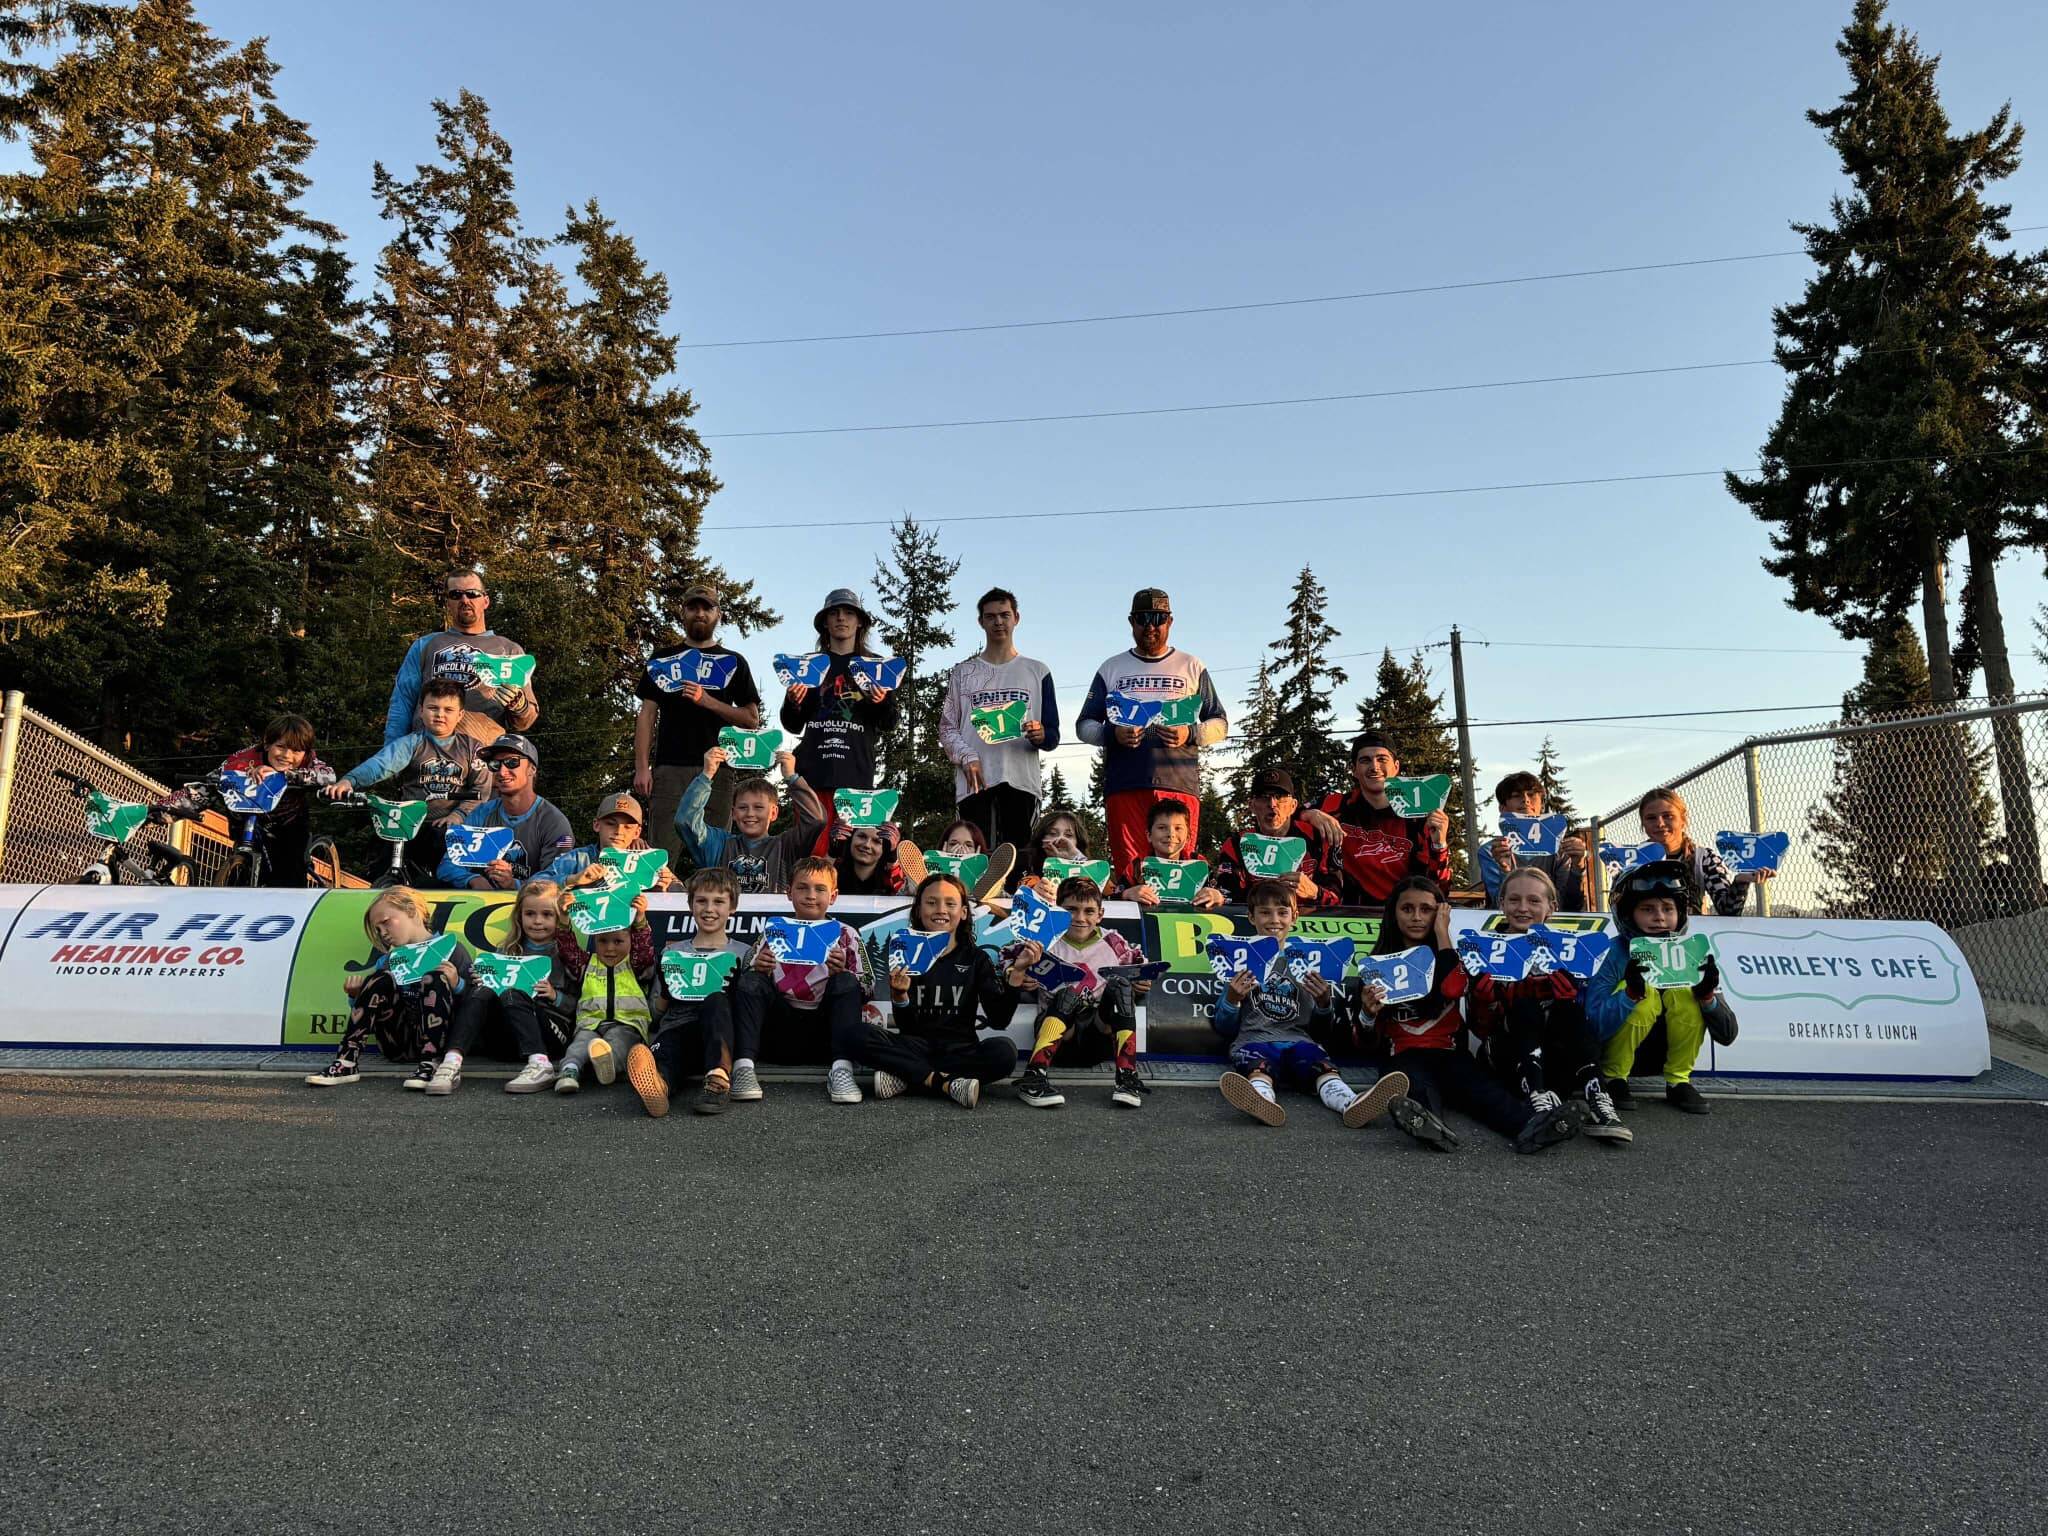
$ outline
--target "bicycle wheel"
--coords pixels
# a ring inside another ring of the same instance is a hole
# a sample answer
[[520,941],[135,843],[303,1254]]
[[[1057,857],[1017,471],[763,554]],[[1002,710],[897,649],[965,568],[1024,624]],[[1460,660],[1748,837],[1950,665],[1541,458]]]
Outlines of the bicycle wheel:
[[215,881],[216,888],[251,888],[259,885],[260,877],[257,855],[251,849],[239,847],[231,851]]
[[[340,888],[343,874],[339,849],[331,837],[321,836],[313,839],[308,845],[307,854],[308,873],[307,882],[311,887],[331,890]],[[320,871],[323,863],[326,870],[324,879]]]

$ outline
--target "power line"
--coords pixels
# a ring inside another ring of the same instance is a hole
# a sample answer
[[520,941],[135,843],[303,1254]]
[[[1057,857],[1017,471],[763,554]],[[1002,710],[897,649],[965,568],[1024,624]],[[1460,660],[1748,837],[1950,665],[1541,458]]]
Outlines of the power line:
[[[1385,491],[1357,492],[1314,496],[1032,512],[1014,512],[919,518],[920,526],[1038,520],[1326,505],[1547,489],[1664,482],[1754,471],[1756,465],[1740,470],[1720,468]],[[1941,462],[1964,458],[1997,457],[2034,451],[2025,447],[1974,455],[1946,456],[1905,456],[1820,462],[1778,466],[1780,472]],[[898,519],[839,519],[776,523],[706,523],[701,530],[747,532],[894,526]]]
[[1409,387],[1319,395],[1153,407],[995,417],[950,419],[885,424],[813,427],[703,433],[702,438],[723,440],[901,432],[1026,424],[1040,424],[1192,414],[1424,396],[1739,369],[1773,365],[1776,358],[1753,359],[1562,374],[1442,385]]
[[[899,329],[735,339],[680,344],[681,350],[706,350],[905,338],[1065,327],[1333,304],[1385,298],[1488,289],[1618,275],[1708,267],[1806,256],[1804,248],[1570,270],[1444,283],[1400,286],[1333,294],[1129,312],[1116,312],[1043,319],[916,327]],[[2011,227],[2008,234],[2016,235],[2048,229],[2048,225]]]
[[1694,646],[1563,642],[1489,641],[1468,638],[1463,642],[1469,646],[1479,646],[1616,651],[1675,652],[1713,654],[1780,654],[1846,656],[1862,656],[1860,652],[1851,647],[1819,648],[1708,646]]
[[1471,729],[1516,726],[1567,724],[1583,724],[1639,721],[1823,710],[1838,711],[1841,705],[1838,700],[1810,706],[1779,706],[1657,712],[1580,717],[1470,722]]

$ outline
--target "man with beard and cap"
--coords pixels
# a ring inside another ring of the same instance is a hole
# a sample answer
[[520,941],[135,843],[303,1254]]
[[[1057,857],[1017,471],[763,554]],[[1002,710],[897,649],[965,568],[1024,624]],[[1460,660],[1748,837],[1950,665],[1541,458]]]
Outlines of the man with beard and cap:
[[[683,847],[674,819],[683,793],[725,726],[756,730],[762,723],[761,696],[746,659],[716,641],[721,615],[721,594],[706,582],[687,587],[682,602],[682,639],[678,644],[652,654],[636,689],[641,700],[635,731],[633,791],[647,802],[647,831],[674,861]],[[658,665],[693,649],[705,657],[733,657],[732,674],[715,688],[688,681],[671,691],[653,681]],[[713,804],[708,813],[714,825],[724,825],[730,810],[728,794],[726,805]]]

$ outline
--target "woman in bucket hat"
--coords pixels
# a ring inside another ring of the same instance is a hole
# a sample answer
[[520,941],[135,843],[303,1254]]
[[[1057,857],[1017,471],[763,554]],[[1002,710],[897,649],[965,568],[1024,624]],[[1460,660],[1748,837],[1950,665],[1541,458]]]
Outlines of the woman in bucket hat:
[[856,659],[877,657],[867,644],[874,621],[850,588],[830,591],[814,619],[820,651],[830,658],[824,680],[815,686],[794,683],[785,694],[779,717],[784,730],[801,737],[795,750],[799,775],[817,791],[829,811],[835,789],[875,789],[875,738],[892,727],[898,714],[894,689],[883,689],[854,675],[852,664]]

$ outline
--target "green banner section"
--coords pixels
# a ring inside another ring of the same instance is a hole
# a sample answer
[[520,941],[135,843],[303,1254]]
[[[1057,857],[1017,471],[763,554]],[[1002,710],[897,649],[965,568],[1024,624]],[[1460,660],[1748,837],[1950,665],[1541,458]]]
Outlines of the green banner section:
[[[344,1031],[350,1006],[341,982],[369,968],[376,952],[363,927],[364,914],[382,891],[364,890],[324,893],[308,914],[291,970],[280,1036],[283,1046],[337,1045]],[[473,957],[500,947],[511,930],[514,897],[509,893],[426,891],[430,930],[454,934]]]

